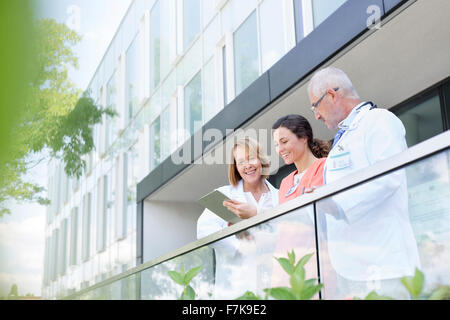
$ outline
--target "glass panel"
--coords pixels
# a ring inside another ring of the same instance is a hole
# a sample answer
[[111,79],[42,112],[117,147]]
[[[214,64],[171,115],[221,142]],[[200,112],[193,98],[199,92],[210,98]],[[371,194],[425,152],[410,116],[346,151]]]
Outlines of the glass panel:
[[176,25],[177,24],[173,23],[175,15],[175,8],[172,7],[174,3],[170,1],[166,1],[162,0],[164,1],[159,1],[160,5],[160,18],[161,22],[160,33],[160,65],[161,79],[164,79],[169,72],[171,68],[171,64],[170,63],[176,54],[176,40],[175,42]]
[[183,33],[184,31],[183,37],[184,51],[189,46],[201,29],[200,11],[200,0],[184,0],[183,5],[183,26],[184,24]]
[[199,38],[193,45],[185,55],[183,59],[180,62],[177,67],[176,75],[177,79],[177,85],[184,86],[187,84],[185,83],[194,76],[202,66],[202,42]]
[[175,300],[180,298],[183,290],[183,286],[179,285],[171,279],[168,273],[170,271],[180,272],[182,267],[187,272],[192,269],[201,266],[200,272],[191,280],[190,285],[194,290],[195,294],[195,299],[211,299],[214,289],[214,251],[208,247],[204,247],[148,269],[141,272],[141,300],[159,300],[164,299],[171,300]]
[[[107,88],[106,103],[107,107],[117,112],[118,112],[117,103],[117,77],[115,71],[107,84]],[[105,145],[107,149],[117,136],[119,128],[118,123],[118,116],[111,118],[107,118],[105,123],[106,129],[105,140],[106,138]]]
[[[204,61],[208,61],[207,60],[214,55],[216,48],[217,41],[219,40],[220,36],[220,26],[219,15],[217,15],[205,31],[203,35],[204,43]],[[203,2],[207,2],[209,1],[205,1]]]
[[72,265],[76,265],[77,263],[77,253],[78,231],[78,207],[74,207],[76,208],[73,208],[71,213],[71,217],[70,248],[70,255],[69,264]]
[[164,110],[161,116],[161,161],[163,161],[169,156],[170,156],[171,135],[170,126],[170,106]]
[[422,102],[414,102],[410,105],[396,113],[403,123],[406,130],[406,138],[408,146],[410,147],[418,143],[428,139],[443,132],[443,126],[441,110],[441,105],[439,96],[436,92],[436,94]]
[[158,117],[153,123],[151,126],[150,131],[150,170],[152,170],[156,168],[160,163],[161,155],[161,144],[160,127],[161,129],[160,121],[160,117]]
[[138,111],[139,99],[138,93],[139,83],[139,66],[140,66],[138,58],[139,56],[137,49],[138,49],[138,37],[136,37],[131,44],[126,54],[126,112],[127,112],[126,116],[129,122]]
[[[262,297],[266,296],[263,289],[278,287],[290,287],[289,277],[275,258],[288,258],[287,253],[294,251],[297,260],[306,255],[316,252],[313,206],[308,206],[249,229],[237,235],[226,238],[211,245],[215,250],[216,258],[216,270],[214,299],[235,299],[241,296],[248,290]],[[314,255],[305,266],[305,279],[318,278],[316,256]]]
[[313,10],[314,27],[317,27],[319,25],[335,11],[343,4],[348,0],[312,0]]
[[126,222],[128,236],[136,227],[136,196],[138,179],[139,167],[139,149],[137,148],[138,144],[134,144],[129,150],[127,154],[127,198],[126,196],[127,204],[127,224]]
[[278,0],[264,0],[260,7],[260,22],[262,61],[262,66],[263,72],[268,69],[283,56],[285,49],[283,21],[283,7]]
[[212,59],[204,66],[204,94],[205,122],[207,122],[218,113],[219,109],[218,108],[218,103],[216,103],[216,92],[215,87],[217,76],[216,78],[214,59]]
[[354,297],[363,298],[372,291],[384,296],[400,299],[411,299],[409,293],[401,283],[400,279],[405,276],[413,276],[417,267],[425,274],[425,287],[419,298],[426,298],[440,285],[450,285],[450,218],[450,152],[446,151],[411,165],[407,167],[358,186],[317,203],[320,248],[321,274],[324,284],[324,298],[329,299],[350,299]]
[[250,16],[239,28],[234,35],[234,48],[235,70],[235,80],[236,96],[249,86],[258,76],[259,72],[258,61],[258,44],[257,35],[256,14],[256,10]]
[[160,81],[160,72],[161,48],[160,23],[161,25],[160,16],[161,13],[160,8],[160,1],[157,1],[152,10],[150,14],[150,93],[152,94],[154,90],[158,85]]
[[203,0],[203,4],[202,2],[203,8],[203,27],[207,26],[213,17],[216,12],[215,7],[215,2],[210,0]]
[[185,130],[191,134],[191,135],[202,127],[202,102],[201,79],[201,73],[199,72],[189,83],[185,88],[184,93],[185,119]]

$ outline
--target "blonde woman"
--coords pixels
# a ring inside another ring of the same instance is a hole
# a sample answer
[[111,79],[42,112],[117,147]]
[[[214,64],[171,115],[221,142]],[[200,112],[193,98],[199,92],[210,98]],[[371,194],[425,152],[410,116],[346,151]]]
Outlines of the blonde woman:
[[[267,156],[261,146],[252,138],[247,137],[236,141],[232,149],[232,160],[229,165],[228,170],[228,174],[230,185],[224,186],[217,189],[223,193],[231,200],[224,202],[224,206],[234,213],[242,219],[247,219],[257,215],[261,210],[272,208],[278,206],[278,190],[271,185],[267,180],[270,164]],[[203,237],[227,227],[228,223],[210,211],[206,209],[200,217],[197,226],[197,234],[198,238]]]
[[[242,219],[247,219],[256,215],[263,210],[278,206],[278,190],[271,185],[266,179],[268,175],[270,164],[267,156],[260,145],[254,140],[249,137],[236,141],[232,149],[231,160],[228,171],[230,185],[217,188],[232,201],[226,201],[223,205]],[[225,238],[210,245],[215,251],[216,263],[214,299],[234,299],[241,295],[247,290],[254,291],[259,287],[258,271],[257,262],[250,258],[255,254],[255,243],[246,231],[233,236]],[[202,238],[208,235],[221,230],[229,226],[227,222],[210,211],[206,208],[198,220],[197,227],[197,238]]]

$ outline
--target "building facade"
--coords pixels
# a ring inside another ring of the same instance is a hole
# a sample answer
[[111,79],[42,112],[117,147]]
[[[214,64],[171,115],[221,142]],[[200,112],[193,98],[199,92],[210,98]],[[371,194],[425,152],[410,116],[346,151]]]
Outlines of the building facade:
[[[305,83],[319,66],[334,64],[347,72],[361,95],[396,113],[405,124],[409,147],[447,130],[450,123],[450,77],[449,44],[439,40],[449,38],[449,24],[442,14],[449,5],[447,1],[338,0],[134,0],[131,5],[95,74],[88,88],[99,105],[111,107],[117,111],[118,117],[104,118],[102,123],[94,128],[95,149],[86,159],[86,173],[78,180],[66,178],[61,163],[51,163],[48,187],[52,203],[47,212],[46,245],[42,298],[58,298],[67,296],[174,250],[196,239],[196,220],[203,210],[195,201],[214,188],[227,184],[226,164],[210,159],[217,154],[227,157],[227,145],[239,130],[256,130],[258,139],[265,142],[272,161],[272,181],[277,185],[289,169],[282,167],[272,145],[269,128],[281,115],[299,113],[309,118],[317,138],[331,139],[333,134],[315,120],[309,109]],[[214,129],[218,136],[204,136]]]

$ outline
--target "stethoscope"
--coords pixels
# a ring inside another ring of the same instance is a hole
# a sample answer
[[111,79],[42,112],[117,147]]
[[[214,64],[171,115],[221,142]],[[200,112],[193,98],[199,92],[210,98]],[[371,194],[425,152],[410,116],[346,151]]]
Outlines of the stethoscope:
[[[358,115],[360,111],[364,106],[368,105],[371,105],[369,111],[377,108],[377,104],[376,106],[373,102],[369,101],[370,102],[366,102],[358,107],[356,111],[357,111]],[[300,178],[299,182],[289,189],[289,190],[285,195],[286,198],[293,194],[299,186],[301,180]],[[305,192],[305,185],[304,187],[303,185],[301,194],[303,195]],[[344,130],[350,130],[356,126],[351,126]],[[338,144],[337,144],[336,148],[343,148]]]

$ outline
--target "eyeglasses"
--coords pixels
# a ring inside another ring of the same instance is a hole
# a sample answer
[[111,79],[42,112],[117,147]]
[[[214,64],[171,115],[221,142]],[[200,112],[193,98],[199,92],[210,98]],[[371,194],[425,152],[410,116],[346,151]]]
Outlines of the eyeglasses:
[[[326,92],[322,95],[320,99],[319,99],[314,103],[312,105],[311,110],[314,114],[316,113],[316,109],[320,103],[328,93],[328,89],[327,92]],[[337,92],[339,89],[339,87],[335,88],[332,89]]]

